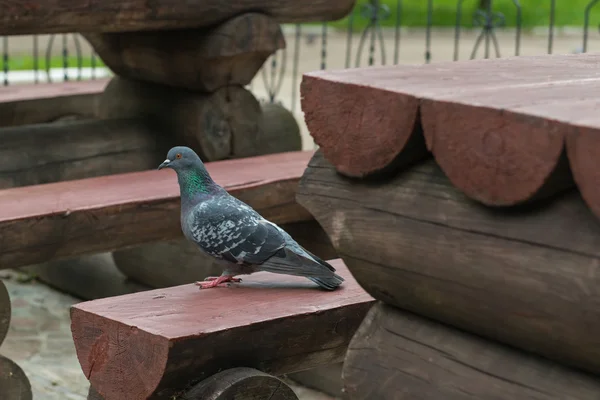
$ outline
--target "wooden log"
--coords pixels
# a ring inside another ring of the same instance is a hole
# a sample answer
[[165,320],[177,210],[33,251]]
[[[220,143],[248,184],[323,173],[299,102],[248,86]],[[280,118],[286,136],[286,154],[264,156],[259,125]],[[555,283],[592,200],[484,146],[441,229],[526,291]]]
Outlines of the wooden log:
[[132,119],[65,121],[58,123],[29,125],[0,129],[0,188],[6,188],[40,184],[156,168],[157,161],[164,157],[172,142],[162,132],[158,131],[148,123],[139,118]]
[[6,127],[50,122],[66,115],[76,115],[89,118],[95,117],[101,94],[109,80],[105,79],[46,84],[21,84],[4,87],[0,93],[0,127]]
[[5,400],[32,400],[33,398],[31,387],[29,380],[21,368],[11,360],[5,357],[0,355],[0,399]]
[[[122,274],[144,285],[155,288],[162,288],[185,284],[204,279],[207,276],[220,275],[224,267],[213,258],[200,251],[197,245],[184,238],[167,241],[149,244],[118,250],[113,253],[114,262]],[[314,254],[325,259],[331,259],[337,256],[327,236],[315,220],[281,225],[284,229],[302,245]],[[169,268],[164,267],[169,264]]]
[[156,0],[149,4],[146,0],[106,0],[99,3],[90,3],[86,1],[60,0],[33,0],[26,7],[9,0],[1,0],[0,5],[0,35],[35,34],[85,32],[116,32],[191,28],[212,26],[223,22],[237,15],[252,11],[267,14],[281,23],[298,23],[331,21],[343,18],[354,6],[355,0],[312,0],[299,5],[296,1],[290,0],[269,1],[263,0],[230,1],[212,0],[177,2],[170,0]]
[[[508,206],[551,195],[572,186],[573,181],[564,156],[564,140],[583,128],[597,133],[600,128],[600,118],[594,113],[600,103],[600,83],[590,67],[600,60],[600,56],[587,54],[526,57],[446,63],[416,66],[400,66],[312,72],[304,76],[302,86],[303,108],[309,130],[323,150],[326,157],[340,172],[350,176],[364,176],[387,167],[406,151],[404,143],[410,134],[415,116],[419,115],[427,146],[451,181],[471,198],[491,206]],[[331,108],[321,104],[337,104]]]
[[25,267],[26,271],[36,276],[36,278],[61,291],[85,300],[90,300],[132,293],[151,289],[137,282],[132,281],[117,268],[110,253],[99,253],[70,259],[60,260]]
[[226,158],[236,153],[235,142],[242,140],[252,141],[257,138],[261,114],[260,104],[248,90],[238,86],[230,86],[223,88],[212,94],[203,94],[161,85],[115,77],[108,85],[101,99],[98,114],[103,118],[140,117],[146,118],[170,134],[177,143],[184,144],[196,150],[204,161],[214,161]]
[[298,398],[290,387],[283,381],[275,377],[252,368],[246,368],[241,367],[225,370],[205,379],[186,392],[181,397],[182,400],[203,400],[207,399],[216,400],[226,400],[230,399],[243,400],[298,400]]
[[[173,239],[181,236],[179,187],[172,171],[159,171],[156,170],[1,190],[0,198],[0,268],[13,268],[81,255],[108,251],[149,242]],[[266,218],[278,224],[311,220],[311,215],[294,201],[297,185],[312,152],[296,152],[210,163],[206,166],[214,180],[235,196],[252,206]]]
[[235,17],[212,29],[192,29],[165,31],[114,33],[91,32],[83,34],[107,66],[115,73],[124,77],[211,93],[226,85],[248,85],[270,55],[280,49],[285,48],[285,40],[277,22],[263,14],[251,12]]
[[560,399],[583,400],[597,400],[600,393],[600,381],[598,377],[585,374],[544,359],[452,328],[378,302],[369,312],[350,343],[344,365],[343,374],[345,399],[354,400],[386,399],[459,400],[528,400],[555,400]]
[[10,324],[11,316],[11,305],[10,298],[8,292],[4,283],[0,279],[0,345],[2,344],[8,332]]
[[[347,176],[359,178],[386,175],[406,166],[428,155],[421,129],[418,111],[418,98],[392,92],[383,87],[373,87],[377,80],[372,78],[368,85],[366,81],[355,83],[365,69],[361,69],[358,73],[331,71],[312,72],[304,74],[300,86],[302,108],[308,129],[315,142],[323,151],[327,159],[336,166],[337,171]],[[399,71],[415,69],[407,67],[397,67]]]
[[600,264],[600,226],[576,192],[572,191],[551,201],[513,209],[490,209],[471,201],[452,185],[433,160],[419,164],[382,184],[361,183],[340,177],[319,151],[311,161],[299,186],[297,200],[315,216],[359,283],[377,299],[414,312],[596,373],[600,372],[600,276],[597,271]]
[[600,171],[597,167],[597,151],[600,147],[600,142],[598,139],[598,132],[593,129],[580,128],[575,134],[571,135],[567,138],[567,151],[570,165],[575,180],[583,198],[595,215],[600,218]]
[[305,278],[258,272],[246,277],[242,283],[213,290],[200,290],[193,284],[143,292],[77,304],[71,310],[72,331],[78,357],[84,373],[94,387],[106,400],[129,399],[166,399],[194,379],[203,379],[219,371],[242,365],[276,375],[341,361],[348,343],[373,301],[358,285],[341,262],[331,261],[339,274],[346,279],[340,290],[333,292],[322,291]]

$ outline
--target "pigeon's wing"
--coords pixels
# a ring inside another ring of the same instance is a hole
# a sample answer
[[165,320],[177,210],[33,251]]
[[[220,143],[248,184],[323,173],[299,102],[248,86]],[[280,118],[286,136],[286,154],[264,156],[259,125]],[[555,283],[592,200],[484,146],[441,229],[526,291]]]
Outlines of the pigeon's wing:
[[191,238],[206,252],[211,255],[234,263],[250,265],[260,264],[275,254],[285,246],[285,238],[277,228],[264,219],[252,208],[232,197],[224,197],[204,202],[198,205],[189,215],[187,222]]

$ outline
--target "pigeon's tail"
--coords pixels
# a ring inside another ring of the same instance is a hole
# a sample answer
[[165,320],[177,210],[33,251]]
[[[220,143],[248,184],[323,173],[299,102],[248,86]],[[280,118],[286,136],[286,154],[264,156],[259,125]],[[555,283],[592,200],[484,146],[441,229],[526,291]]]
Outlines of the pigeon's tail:
[[319,285],[322,288],[329,290],[335,290],[344,280],[342,277],[334,273],[329,277],[309,277],[307,278]]
[[344,279],[335,273],[335,268],[325,261],[309,252],[290,239],[287,246],[281,249],[272,257],[259,266],[258,269],[269,272],[293,275],[306,277],[317,284],[321,287],[328,290],[333,290],[340,286]]

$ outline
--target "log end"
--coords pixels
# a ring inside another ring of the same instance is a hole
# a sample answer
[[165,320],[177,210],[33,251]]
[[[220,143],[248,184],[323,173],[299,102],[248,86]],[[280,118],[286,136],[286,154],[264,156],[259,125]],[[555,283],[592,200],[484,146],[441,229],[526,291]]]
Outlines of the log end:
[[32,400],[33,396],[30,382],[22,369],[14,362],[6,357],[0,356],[0,399],[5,400]]
[[0,279],[0,346],[5,338],[8,332],[9,327],[11,318],[11,304],[9,294],[4,284]]
[[597,217],[600,217],[600,169],[598,169],[598,157],[600,146],[600,137],[597,131],[590,129],[580,129],[576,134],[567,136],[567,151],[569,162],[575,181],[584,200],[588,206]]
[[[434,100],[421,100],[421,120],[428,149],[432,152],[437,162],[453,184],[470,197],[488,206],[511,206],[533,199],[543,187],[548,194],[553,194],[571,185],[568,178],[570,174],[558,169],[564,148],[565,127],[557,123],[541,122],[536,118],[523,116],[503,111]],[[554,188],[544,187],[550,180]],[[555,175],[565,176],[565,179],[555,179]]]
[[[415,152],[423,156],[427,153],[424,146],[416,149],[406,145],[414,135],[418,135],[418,99],[409,95],[403,95],[372,87],[342,82],[335,75],[329,78],[326,71],[315,74],[304,74],[301,85],[302,107],[308,128],[315,141],[323,150],[326,159],[333,164],[338,172],[350,177],[363,177],[380,172],[403,156],[415,157]],[[411,150],[406,152],[408,146]]]
[[94,314],[86,312],[85,303],[72,307],[71,312],[71,329],[78,359],[85,375],[101,396],[106,400],[131,399],[146,399],[155,391],[165,372],[170,344],[166,338],[139,330],[134,326],[126,326],[113,320],[98,318]]
[[201,400],[208,399],[219,400],[234,399],[245,400],[258,399],[281,400],[299,400],[293,391],[286,383],[279,379],[255,369],[249,368],[232,368],[216,374],[204,380],[185,393],[182,397],[182,400]]

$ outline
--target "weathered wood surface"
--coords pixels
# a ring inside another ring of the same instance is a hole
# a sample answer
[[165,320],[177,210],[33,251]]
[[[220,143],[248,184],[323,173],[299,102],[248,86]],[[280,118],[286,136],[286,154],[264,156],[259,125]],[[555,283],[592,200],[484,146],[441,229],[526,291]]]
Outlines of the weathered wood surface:
[[[27,272],[34,274],[36,278],[61,291],[85,300],[90,300],[132,293],[150,289],[152,288],[131,280],[117,268],[110,253],[99,253],[68,259],[52,261],[45,263],[24,267]],[[170,264],[166,263],[162,265],[163,269]]]
[[[132,279],[145,285],[155,288],[162,288],[185,284],[204,279],[208,276],[220,275],[224,267],[212,257],[200,251],[197,245],[184,238],[180,238],[168,241],[153,243],[117,250],[113,254],[115,264],[122,273]],[[338,257],[329,239],[317,222],[315,220],[280,225],[305,248],[323,259],[330,259]]]
[[105,64],[115,73],[124,77],[206,92],[213,92],[222,87],[229,85],[248,85],[262,66],[266,59],[277,50],[285,48],[285,40],[277,22],[266,15],[252,12],[237,16],[212,29],[190,29],[166,31],[111,33],[85,33],[84,35],[94,48]]
[[[302,105],[309,130],[328,158],[340,172],[353,176],[362,176],[388,167],[406,153],[415,156],[404,143],[415,134],[415,120],[419,117],[427,146],[451,181],[470,197],[488,205],[503,206],[522,203],[535,197],[554,193],[573,185],[564,155],[566,140],[574,136],[593,154],[597,153],[594,139],[600,129],[600,119],[596,110],[600,105],[600,80],[594,67],[600,60],[598,54],[523,57],[444,63],[416,66],[375,67],[338,71],[319,71],[305,74],[302,83]],[[586,201],[600,214],[600,194],[588,188],[597,187],[596,168],[589,168],[582,150],[570,158]],[[417,153],[424,154],[422,147]]]
[[8,332],[10,324],[11,316],[11,304],[9,295],[4,282],[0,279],[0,345],[2,344]]
[[5,357],[0,355],[0,399],[5,400],[32,400],[33,398],[31,387],[29,380],[21,368],[11,360]]
[[91,118],[95,116],[101,94],[108,81],[104,79],[75,82],[44,84],[20,84],[3,87],[0,93],[0,127],[5,127],[41,123],[52,122],[66,115],[76,115]]
[[498,209],[486,207],[470,200],[451,184],[433,160],[418,164],[384,183],[360,182],[343,177],[325,160],[320,149],[309,164],[299,186],[297,199],[319,222],[359,283],[376,299],[548,357],[598,373],[600,367],[600,226],[575,190],[551,201],[514,209]]
[[270,16],[281,23],[301,23],[338,20],[348,14],[354,5],[355,0],[312,0],[302,3],[292,0],[247,0],[231,1],[213,0],[191,1],[156,0],[149,3],[145,0],[105,0],[101,2],[91,2],[79,0],[33,0],[25,5],[9,0],[1,0],[0,5],[0,35],[35,34],[85,32],[110,32],[192,28],[216,25],[244,12],[259,12]]
[[0,129],[0,188],[5,188],[32,185],[121,173],[153,169],[171,146],[172,142],[165,133],[158,130],[150,123],[139,118],[132,119],[63,121],[50,124],[27,125]]
[[321,366],[307,370],[301,371],[287,375],[288,378],[302,385],[335,398],[342,398],[342,382],[341,378],[342,374],[342,367],[343,363],[329,365]]
[[235,147],[241,143],[254,142],[258,136],[261,113],[260,104],[250,92],[239,86],[230,86],[223,88],[212,94],[205,94],[157,84],[118,77],[114,77],[108,85],[100,101],[99,115],[103,118],[141,117],[153,122],[180,144],[184,144],[194,149],[204,161],[214,161],[226,158],[241,151]]
[[332,292],[323,291],[305,278],[258,272],[246,277],[242,283],[210,290],[200,290],[192,284],[81,303],[73,306],[71,313],[72,331],[78,357],[84,373],[98,392],[107,400],[166,399],[195,379],[203,379],[221,370],[242,365],[276,375],[341,361],[351,338],[373,301],[358,285],[341,262],[333,260],[332,264],[346,280],[339,290]]
[[240,400],[299,400],[293,391],[285,382],[275,377],[252,368],[239,367],[226,370],[209,377],[196,385],[181,396],[181,400],[227,400],[231,399]]
[[[567,138],[567,151],[573,176],[582,196],[588,205],[597,217],[600,217],[600,168],[598,168],[598,150],[600,147],[599,135],[596,129],[580,128],[575,134],[571,135]],[[594,112],[590,112],[591,117]]]
[[261,116],[257,135],[253,137],[249,135],[244,136],[234,141],[233,148],[233,155],[239,157],[245,157],[266,154],[270,154],[288,151],[297,151],[302,149],[302,138],[299,126],[295,116],[287,109],[279,104],[264,102],[261,105]]
[[[173,171],[146,171],[10,189],[0,191],[0,268],[12,268],[85,254],[102,252],[149,242],[173,239],[182,236],[179,219],[180,209],[179,188]],[[276,223],[285,223],[312,220],[312,216],[294,201],[298,182],[313,152],[292,152],[273,155],[208,163],[207,167],[213,178],[233,195],[252,206],[266,218]]]
[[378,302],[372,307],[350,343],[343,368],[344,398],[350,400],[392,399],[451,400],[566,400],[597,400],[600,396],[600,378],[577,371],[547,360],[452,328]]

